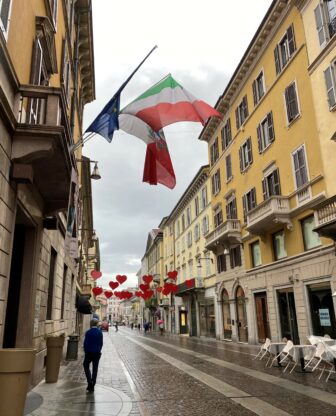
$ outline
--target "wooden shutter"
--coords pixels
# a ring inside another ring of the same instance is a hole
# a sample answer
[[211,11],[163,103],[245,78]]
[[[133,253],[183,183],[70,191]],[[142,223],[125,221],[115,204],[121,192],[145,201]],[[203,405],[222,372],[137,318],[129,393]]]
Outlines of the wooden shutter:
[[215,175],[213,175],[211,179],[212,187],[212,193],[214,196],[215,192]]
[[227,145],[231,142],[232,138],[231,130],[231,126],[230,117],[227,122]]
[[267,187],[267,178],[263,178],[262,181],[263,198],[265,200],[267,199],[269,195],[268,196]]
[[325,24],[323,14],[323,9],[321,4],[319,4],[314,11],[315,17],[316,27],[318,34],[319,42],[321,46],[325,44],[328,38],[328,29]]
[[242,200],[243,208],[243,212],[244,222],[248,221],[247,220],[247,210],[246,199],[246,195],[243,195]]
[[280,60],[279,49],[278,45],[277,45],[274,50],[275,65],[276,71],[277,76],[281,71],[281,64]]
[[236,266],[240,266],[242,265],[241,250],[240,246],[239,246],[237,247],[236,248]]
[[291,25],[287,30],[287,35],[289,50],[289,54],[290,56],[295,52],[296,48],[295,40],[294,31],[293,25]]
[[225,142],[224,137],[225,139],[224,130],[225,127],[224,126],[221,130],[221,139],[222,147],[222,151],[224,151],[224,150],[226,146],[225,147]]
[[230,249],[230,266],[232,270],[234,267],[234,249]]
[[240,123],[239,112],[239,108],[238,106],[235,110],[236,121],[236,125],[237,131],[240,127]]
[[262,144],[261,127],[261,126],[260,123],[257,127],[257,131],[258,145],[258,149],[259,153],[262,153],[263,148]]
[[239,155],[240,169],[241,173],[244,169],[243,161],[243,157],[242,153],[243,151],[242,149],[242,145],[239,149]]
[[333,108],[336,104],[336,99],[335,86],[334,82],[335,82],[334,76],[334,72],[332,66],[329,66],[324,72],[325,81],[326,85],[328,102],[329,106],[329,109]]
[[296,186],[298,189],[301,185],[301,180],[300,176],[299,167],[298,152],[296,152],[293,154],[294,170],[296,182]]
[[248,112],[248,104],[247,97],[246,94],[243,98],[243,102],[242,100],[243,105],[244,121],[247,119],[249,113]]
[[278,168],[273,171],[274,187],[274,195],[281,195],[280,186],[279,170]]
[[231,178],[232,174],[231,161],[231,155],[228,155],[226,158],[226,172],[227,180]]
[[272,142],[273,142],[275,138],[274,129],[273,121],[272,112],[269,112],[267,115],[268,132],[269,136],[269,141]]
[[255,208],[256,206],[256,188],[254,188],[256,187],[252,188],[250,192],[251,194],[251,209]]
[[4,29],[2,30],[6,33],[8,29],[9,20],[9,16],[11,4],[11,0],[2,0],[2,2],[0,2],[0,29]]
[[226,219],[231,219],[230,210],[229,204],[227,202],[226,207]]
[[258,102],[257,89],[256,84],[256,80],[254,80],[252,84],[253,98],[254,104],[255,106]]
[[236,199],[235,197],[232,201],[232,215],[231,219],[237,219],[237,212]]
[[252,164],[253,160],[252,151],[252,143],[251,138],[250,136],[247,140],[247,146],[248,160],[249,164]]
[[41,75],[42,70],[43,54],[42,48],[40,42],[38,38],[36,38],[34,43],[33,50],[32,62],[31,71],[31,84],[36,85],[40,85]]

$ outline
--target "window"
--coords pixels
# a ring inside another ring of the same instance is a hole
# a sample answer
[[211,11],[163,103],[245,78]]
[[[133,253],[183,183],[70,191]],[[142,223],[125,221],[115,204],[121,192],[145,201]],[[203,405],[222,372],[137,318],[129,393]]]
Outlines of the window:
[[185,216],[183,213],[181,218],[182,228],[182,233],[185,229]]
[[202,229],[203,235],[207,234],[209,231],[209,221],[208,216],[204,216],[206,217],[203,217],[202,222]]
[[223,222],[223,218],[221,206],[218,206],[214,211],[214,221],[215,227],[218,227]]
[[67,273],[68,269],[67,265],[64,264],[63,277],[62,291],[61,304],[61,315],[60,319],[64,319],[65,307],[66,286],[67,284]]
[[182,236],[182,252],[185,251],[185,236]]
[[208,253],[205,253],[205,258],[206,258],[205,262],[206,272],[206,276],[210,276],[211,272],[211,270],[210,263],[211,265],[210,253],[206,252]]
[[54,288],[54,284],[56,268],[57,256],[57,252],[52,248],[51,247],[50,262],[49,271],[48,290],[47,307],[46,316],[46,320],[51,320],[52,318],[52,308],[53,304]]
[[247,213],[252,209],[256,207],[256,191],[255,186],[242,197],[243,202],[244,222],[248,221],[247,220]]
[[176,232],[178,238],[180,234],[180,223],[178,220],[176,226]]
[[237,219],[237,215],[236,200],[234,194],[232,195],[226,199],[226,215],[227,219]]
[[219,273],[223,272],[227,270],[226,267],[226,256],[223,254],[217,256],[217,272]]
[[252,145],[251,138],[248,138],[239,149],[240,170],[242,173],[249,166],[251,165],[253,160],[252,155]]
[[286,33],[274,50],[275,64],[276,70],[276,74],[279,74],[286,65],[289,60],[294,53],[296,49],[293,24],[287,29]]
[[288,123],[290,123],[295,119],[298,117],[299,113],[298,96],[297,98],[296,82],[293,82],[286,88],[285,93],[285,100],[286,104],[287,116]]
[[303,236],[304,246],[305,250],[309,250],[316,247],[321,245],[321,242],[318,233],[314,231],[315,225],[314,217],[313,215],[301,220],[301,227]]
[[187,234],[187,244],[189,248],[192,244],[192,231],[189,231]]
[[335,62],[333,62],[324,72],[327,94],[328,99],[329,109],[333,109],[335,107],[336,103],[336,87],[335,66]]
[[207,187],[204,187],[201,191],[201,195],[202,209],[203,209],[207,206],[208,202],[207,195]]
[[214,143],[210,146],[210,155],[211,165],[212,165],[218,160],[219,156],[218,139],[219,138],[216,138]]
[[192,278],[193,276],[193,263],[194,262],[190,261],[188,263],[188,268],[189,278]]
[[254,105],[258,105],[257,104],[264,95],[265,94],[264,77],[263,70],[253,82],[252,87],[253,93]]
[[191,223],[191,209],[189,206],[186,211],[187,219],[187,225],[188,227]]
[[256,267],[262,264],[261,259],[261,257],[260,244],[258,240],[250,245],[251,250],[252,264],[253,267]]
[[200,238],[200,225],[198,224],[196,224],[194,228],[194,237],[195,241],[198,241]]
[[195,214],[196,218],[198,216],[200,211],[199,208],[199,198],[197,195],[194,201],[195,205]]
[[227,155],[225,159],[226,167],[226,178],[228,182],[233,177],[232,174],[232,168],[231,159],[231,155]]
[[180,254],[180,242],[178,241],[176,245],[177,256],[178,255]]
[[325,1],[321,1],[314,11],[316,24],[316,28],[318,35],[320,45],[324,46],[336,32],[336,0],[329,0]]
[[233,268],[238,267],[242,265],[241,255],[241,251],[240,246],[238,246],[231,249],[230,250],[230,264],[231,268]]
[[259,125],[257,127],[258,147],[259,153],[261,153],[275,140],[275,136],[273,120],[272,112],[269,112]]
[[231,127],[230,117],[225,124],[221,131],[222,145],[222,149],[223,151],[228,147],[232,140]]
[[7,35],[9,26],[9,19],[11,8],[11,0],[4,0],[0,1],[0,30],[4,33],[5,37],[7,39]]
[[235,111],[236,119],[236,123],[237,131],[247,118],[248,116],[248,107],[247,96],[245,95],[242,100],[240,104],[238,106]]
[[262,180],[263,196],[265,201],[269,197],[277,195],[281,195],[280,188],[279,170],[275,169]]
[[308,181],[308,176],[306,164],[305,148],[306,147],[302,146],[294,152],[292,153],[294,169],[295,179],[296,183],[296,187],[299,188],[306,184]]
[[212,194],[215,195],[220,191],[220,170],[218,169],[212,177]]
[[273,244],[274,258],[276,260],[278,260],[287,257],[287,253],[285,247],[285,238],[284,231],[282,230],[272,235]]
[[169,227],[169,235],[172,235],[173,233],[173,227],[171,224]]
[[67,102],[69,105],[70,97],[70,92],[71,72],[70,57],[68,47],[68,45],[65,39],[63,39],[62,61],[61,81],[64,89]]

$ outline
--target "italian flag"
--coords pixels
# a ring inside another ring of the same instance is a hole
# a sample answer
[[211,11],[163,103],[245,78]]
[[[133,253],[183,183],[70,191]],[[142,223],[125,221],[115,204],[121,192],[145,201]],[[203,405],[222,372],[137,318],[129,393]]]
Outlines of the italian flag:
[[222,117],[215,109],[203,101],[196,98],[186,90],[169,74],[162,80],[149,89],[128,105],[119,113],[119,128],[143,140],[147,146],[146,156],[144,170],[143,181],[152,184],[160,183],[172,189],[175,187],[176,180],[165,137],[162,128],[170,124],[182,121],[189,121],[200,122],[204,125],[211,116]]
[[200,122],[204,125],[208,118],[212,116],[223,117],[215,109],[203,101],[196,98],[184,88],[169,74],[162,80],[153,86],[124,108],[121,112],[136,116],[148,124],[155,132],[166,126],[176,122],[185,121],[191,121]]

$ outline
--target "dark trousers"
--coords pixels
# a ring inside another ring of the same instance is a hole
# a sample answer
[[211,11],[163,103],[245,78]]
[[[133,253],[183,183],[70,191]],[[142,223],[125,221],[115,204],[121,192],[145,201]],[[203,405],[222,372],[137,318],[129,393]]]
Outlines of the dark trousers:
[[[89,353],[85,353],[85,357],[83,363],[83,365],[88,384],[92,384],[95,385],[97,377],[99,361],[101,356],[101,353],[91,353],[87,352]],[[91,375],[90,367],[90,363],[92,363],[92,373]]]

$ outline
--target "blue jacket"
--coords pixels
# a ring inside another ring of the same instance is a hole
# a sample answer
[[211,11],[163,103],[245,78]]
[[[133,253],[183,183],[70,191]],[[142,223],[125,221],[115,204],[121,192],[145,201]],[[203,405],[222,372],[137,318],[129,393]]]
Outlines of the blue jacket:
[[90,328],[85,334],[84,345],[84,352],[87,353],[100,353],[103,345],[103,336],[102,332],[99,328],[95,327]]

